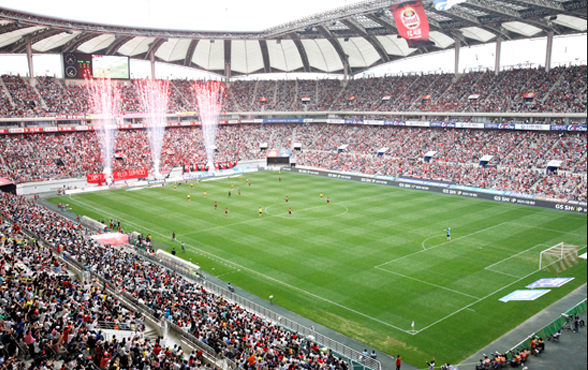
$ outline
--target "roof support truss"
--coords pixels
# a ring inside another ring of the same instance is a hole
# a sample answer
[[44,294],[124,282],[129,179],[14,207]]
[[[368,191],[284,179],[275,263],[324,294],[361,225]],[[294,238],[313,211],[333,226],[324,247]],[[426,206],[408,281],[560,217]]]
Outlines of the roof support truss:
[[62,53],[67,52],[75,51],[78,47],[87,42],[99,36],[98,34],[92,33],[88,33],[82,32],[75,37],[69,42],[63,46],[62,45],[61,51]]
[[26,53],[27,43],[35,44],[35,43],[44,39],[58,34],[62,32],[61,30],[48,29],[45,29],[34,32],[33,34],[26,35],[19,40],[15,43],[9,48],[6,50],[11,53]]
[[187,51],[186,56],[183,63],[184,66],[190,66],[192,62],[193,56],[196,48],[199,42],[199,40],[192,40],[189,46]]
[[339,56],[344,67],[344,72],[349,73],[351,72],[349,68],[348,57],[339,42],[326,27],[321,25],[317,27],[319,31],[332,45],[335,49]]
[[305,72],[311,72],[311,69],[308,56],[306,50],[303,45],[297,33],[293,32],[290,36],[294,42],[298,50],[302,60]]
[[132,37],[124,36],[117,36],[115,40],[107,49],[105,53],[106,55],[116,54],[121,47],[132,39]]
[[162,39],[163,38],[158,38],[152,43],[151,43],[147,52],[144,57],[145,61],[146,60],[150,59],[151,53],[153,53],[155,54],[159,48],[166,40]]
[[378,53],[380,57],[385,63],[390,61],[389,57],[384,48],[382,44],[374,37],[368,34],[368,32],[361,25],[357,23],[353,20],[347,19],[349,20],[342,20],[342,23],[346,25],[346,26],[362,35],[364,39],[370,43],[375,49]]
[[261,40],[260,43],[260,48],[261,48],[264,65],[264,72],[266,73],[270,73],[271,71],[271,66],[270,62],[269,53],[266,40]]

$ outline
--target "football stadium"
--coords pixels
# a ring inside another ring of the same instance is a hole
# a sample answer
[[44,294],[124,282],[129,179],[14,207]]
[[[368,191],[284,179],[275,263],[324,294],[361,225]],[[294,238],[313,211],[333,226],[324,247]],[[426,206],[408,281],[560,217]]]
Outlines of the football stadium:
[[0,369],[28,369],[395,370],[585,369],[587,358],[586,322],[587,300],[587,3],[580,0],[400,0],[248,1],[220,0],[210,4],[179,0],[133,0],[84,5],[69,0],[16,2],[0,0],[0,357]]

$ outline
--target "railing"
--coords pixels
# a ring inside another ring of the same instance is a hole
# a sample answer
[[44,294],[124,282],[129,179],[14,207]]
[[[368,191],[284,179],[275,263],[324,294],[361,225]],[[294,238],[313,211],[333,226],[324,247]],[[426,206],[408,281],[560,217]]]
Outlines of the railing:
[[[310,340],[330,349],[334,354],[344,357],[372,370],[382,370],[381,363],[350,348],[294,321],[284,317],[266,308],[199,277],[186,272],[184,268],[177,268],[137,248],[138,255],[154,263],[158,264],[175,272],[189,280],[203,285],[210,291],[229,300],[267,320],[275,323]],[[118,298],[128,306],[133,307],[146,316],[150,317],[155,323],[162,323],[152,313],[151,309],[146,306],[140,307],[136,300],[126,292],[117,292],[110,288],[104,289]],[[204,353],[216,359],[217,355],[213,349],[195,337],[171,323],[167,323],[169,328],[180,331],[181,337],[185,338],[197,348],[202,349]],[[59,255],[56,248],[49,242],[39,237],[23,227],[22,231],[30,237],[35,238],[51,249],[55,254]],[[65,261],[81,271],[86,271],[85,267],[78,261],[72,258],[66,258]],[[93,272],[89,271],[90,275],[101,282],[106,288],[110,284],[108,280]],[[120,297],[120,293],[127,298]],[[129,299],[133,303],[125,302]]]
[[510,355],[515,352],[522,347],[530,348],[531,341],[536,337],[540,337],[546,339],[550,337],[555,333],[563,328],[569,322],[569,318],[576,314],[582,314],[588,310],[588,303],[587,299],[585,299],[579,303],[575,306],[563,314],[557,319],[542,329],[532,334],[524,340],[516,345],[507,352],[507,355]]
[[[35,238],[40,243],[52,251],[63,263],[82,272],[88,273],[93,278],[101,282],[105,288],[104,290],[124,305],[133,310],[140,313],[162,329],[165,324],[173,333],[180,334],[177,336],[193,348],[201,349],[207,362],[213,365],[213,369],[236,369],[237,367],[234,362],[228,359],[219,360],[214,350],[210,347],[192,335],[184,331],[172,323],[164,322],[156,317],[152,314],[153,310],[148,307],[137,302],[135,298],[127,292],[124,291],[118,292],[109,286],[109,281],[94,272],[86,270],[85,266],[78,261],[72,258],[64,258],[50,242],[36,235],[25,227],[20,230],[30,238]],[[19,348],[19,353],[22,353],[25,359],[30,358],[28,350]],[[4,216],[0,216],[2,220],[14,223],[14,221]],[[216,363],[220,361],[227,365],[223,368]],[[98,323],[108,326],[111,323]]]
[[374,370],[382,370],[380,361],[367,357],[355,350],[298,323],[290,319],[284,317],[262,306],[242,297],[211,282],[185,272],[183,268],[177,268],[172,264],[167,263],[167,261],[159,260],[156,256],[148,254],[141,250],[137,250],[139,255],[153,262],[171,270],[183,276],[187,279],[202,285],[211,292],[223,297],[228,300],[233,302],[267,320],[275,323],[310,340],[330,349],[333,353],[351,360],[367,368]]
[[111,330],[130,332],[132,332],[140,334],[144,332],[142,326],[135,323],[128,324],[126,323],[118,323],[110,321],[99,321],[97,324],[98,327],[102,329]]

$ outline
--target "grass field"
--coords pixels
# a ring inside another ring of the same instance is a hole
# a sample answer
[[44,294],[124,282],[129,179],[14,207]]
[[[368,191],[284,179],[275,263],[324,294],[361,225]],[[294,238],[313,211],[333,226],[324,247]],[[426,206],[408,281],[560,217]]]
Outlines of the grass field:
[[[561,242],[585,247],[587,243],[586,216],[567,213],[296,174],[281,174],[281,184],[276,173],[264,172],[249,176],[251,187],[238,178],[200,183],[192,191],[189,185],[131,191],[121,190],[76,196],[67,200],[75,213],[98,219],[120,219],[126,232],[134,230],[153,235],[154,239],[176,247],[183,241],[187,246],[187,254],[181,256],[199,264],[203,270],[264,298],[274,295],[275,303],[392,355],[401,354],[408,363],[419,364],[435,355],[439,361],[457,363],[586,282],[587,278],[587,261],[561,275],[577,279],[533,302],[499,302],[500,298],[541,278],[554,276],[538,270],[540,252]],[[451,226],[453,239],[448,243],[443,230]],[[322,193],[333,200],[329,207],[318,195]],[[227,197],[232,184],[236,185],[232,198]],[[171,242],[172,231],[177,234],[178,243]],[[61,203],[65,198],[53,198],[52,202]],[[257,216],[260,206],[264,211],[263,217]],[[224,208],[229,207],[229,217],[224,216]],[[288,216],[288,207],[293,208],[293,216]],[[290,205],[285,204],[285,196],[290,197]],[[414,320],[416,332],[410,332]],[[214,201],[220,204],[215,212]]]

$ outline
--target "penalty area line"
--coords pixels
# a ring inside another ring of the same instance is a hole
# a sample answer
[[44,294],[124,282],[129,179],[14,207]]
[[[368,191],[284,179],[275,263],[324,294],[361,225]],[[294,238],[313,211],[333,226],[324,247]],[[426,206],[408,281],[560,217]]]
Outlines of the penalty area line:
[[[480,299],[445,317],[429,325],[418,331],[415,335],[420,333],[435,326],[444,321],[452,317],[465,310],[471,310],[471,307],[499,293],[504,290],[509,288],[514,285],[542,271],[543,270],[537,270],[533,272],[501,288],[500,288],[484,297]],[[583,251],[586,247],[579,249]]]
[[380,265],[376,266],[377,269],[382,267],[407,258],[416,255],[445,245],[471,236],[479,234],[492,229],[510,223],[508,222],[503,222],[503,223],[492,226],[475,232],[446,242],[435,246],[428,249],[422,250],[397,258],[393,260]]
[[380,268],[377,269],[383,271],[384,271],[398,276],[428,285],[441,289],[457,294],[465,296],[477,300],[481,298],[474,296],[473,296],[466,293],[460,292],[456,290],[425,281],[405,275],[399,273],[384,269]]

